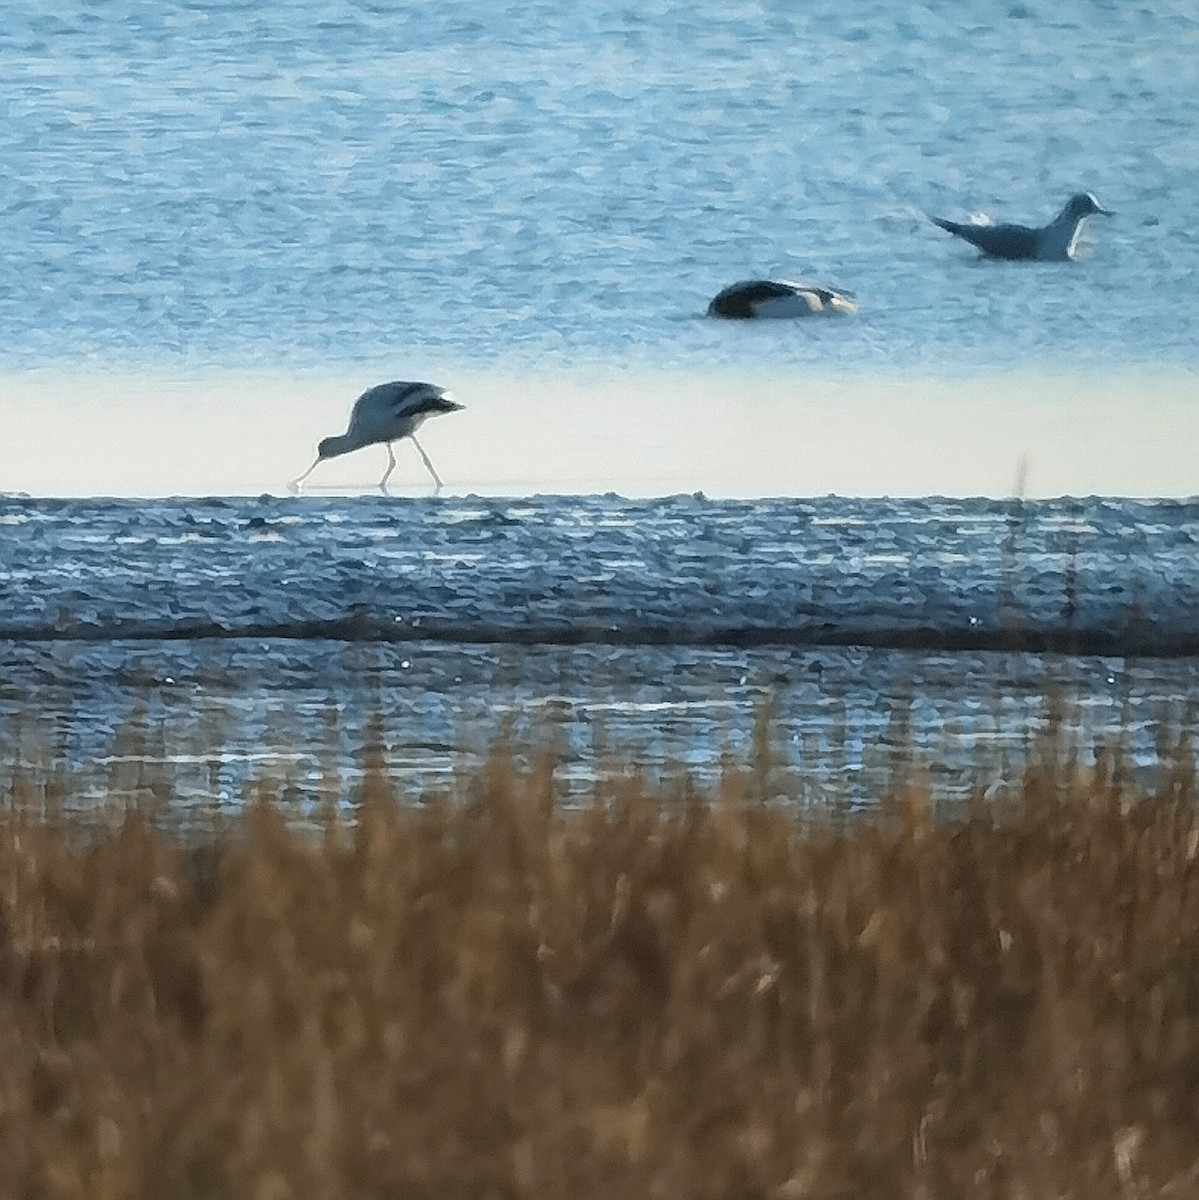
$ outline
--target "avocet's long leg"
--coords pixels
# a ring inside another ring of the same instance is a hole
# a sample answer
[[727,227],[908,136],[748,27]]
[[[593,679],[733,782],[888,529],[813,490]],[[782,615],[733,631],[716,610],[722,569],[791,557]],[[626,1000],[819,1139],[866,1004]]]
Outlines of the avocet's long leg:
[[380,491],[387,492],[387,482],[396,465],[396,459],[391,441],[386,443],[389,457],[389,463],[384,475],[379,485]]
[[438,475],[431,461],[421,446],[415,435],[410,435],[413,442],[418,450],[422,460],[434,479],[437,490],[441,490],[444,485],[442,480]]
[[300,476],[293,480],[287,485],[289,490],[293,493],[298,493],[304,481],[322,460],[319,456],[312,465]]

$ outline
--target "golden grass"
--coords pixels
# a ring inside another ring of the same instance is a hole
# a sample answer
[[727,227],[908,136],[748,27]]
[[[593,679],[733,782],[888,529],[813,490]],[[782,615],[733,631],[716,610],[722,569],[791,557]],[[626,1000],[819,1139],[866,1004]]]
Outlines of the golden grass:
[[0,819],[0,1197],[179,1198],[694,1198],[1030,1200],[1199,1195],[1199,828],[1192,772],[1176,767],[1153,795],[1133,793],[1111,760],[1085,771],[1049,750],[1026,777],[1018,802],[937,819],[919,789],[888,799],[873,818],[827,824],[754,799],[753,771],[714,798],[626,783],[573,814],[559,808],[549,763],[524,774],[501,752],[475,782],[471,804],[399,805],[380,769],[368,773],[354,826],[329,821],[315,834],[291,826],[268,796],[201,846],[162,830],[137,811],[100,837],[11,804]]

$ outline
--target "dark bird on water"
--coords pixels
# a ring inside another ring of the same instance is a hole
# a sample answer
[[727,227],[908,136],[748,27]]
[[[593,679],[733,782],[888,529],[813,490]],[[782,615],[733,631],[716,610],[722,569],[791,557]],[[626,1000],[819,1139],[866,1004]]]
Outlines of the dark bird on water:
[[366,390],[353,405],[346,434],[324,438],[318,445],[316,461],[290,485],[291,491],[298,491],[306,478],[324,460],[346,454],[368,445],[383,443],[388,448],[389,464],[378,486],[385,493],[388,480],[397,463],[391,443],[406,437],[411,439],[439,490],[443,487],[443,483],[414,433],[429,417],[461,410],[464,406],[452,399],[447,390],[426,382],[393,381]]
[[992,224],[987,221],[960,223],[937,217],[929,218],[935,225],[975,245],[985,256],[1009,260],[1066,260],[1074,257],[1083,221],[1093,215],[1114,215],[1102,208],[1092,193],[1076,193],[1070,197],[1058,215],[1044,227],[1032,227],[1016,224]]
[[848,296],[831,288],[796,281],[757,279],[737,282],[723,289],[711,300],[707,311],[710,316],[732,319],[790,318],[855,312],[856,306]]

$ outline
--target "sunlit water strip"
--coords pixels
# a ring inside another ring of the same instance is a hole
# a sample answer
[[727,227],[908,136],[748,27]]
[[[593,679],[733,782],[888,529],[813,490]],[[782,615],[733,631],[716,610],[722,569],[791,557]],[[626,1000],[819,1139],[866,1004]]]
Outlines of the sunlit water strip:
[[871,807],[911,778],[927,785],[936,802],[952,804],[972,795],[1008,796],[1051,728],[1085,765],[1105,750],[1120,751],[1147,784],[1158,783],[1175,760],[1193,761],[1197,665],[1194,660],[1096,658],[1004,653],[933,654],[861,649],[692,649],[637,647],[547,647],[261,642],[236,639],[218,642],[10,644],[5,648],[0,710],[4,787],[36,807],[55,797],[76,809],[163,798],[165,784],[180,803],[171,819],[193,821],[237,811],[260,783],[303,818],[322,802],[352,808],[368,760],[382,765],[408,802],[432,794],[468,799],[473,776],[501,741],[525,764],[550,753],[563,803],[577,803],[635,770],[652,780],[690,779],[705,788],[756,759],[766,730],[770,767],[761,798],[825,811]]

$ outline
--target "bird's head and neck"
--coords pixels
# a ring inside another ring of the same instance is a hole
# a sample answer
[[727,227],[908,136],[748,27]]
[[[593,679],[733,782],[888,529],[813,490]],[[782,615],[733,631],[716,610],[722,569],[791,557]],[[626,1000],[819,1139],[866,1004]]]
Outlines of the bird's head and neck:
[[1073,194],[1065,204],[1060,219],[1067,218],[1081,221],[1090,215],[1101,215],[1112,216],[1112,212],[1101,207],[1091,192]]
[[347,435],[340,435],[323,438],[319,443],[317,448],[318,460],[324,460],[340,456],[359,448],[360,444],[357,440]]
[[1093,215],[1112,216],[1112,212],[1101,207],[1092,193],[1075,193],[1067,201],[1059,215],[1046,230],[1044,235],[1050,243],[1048,257],[1073,258],[1084,220]]
[[424,410],[425,414],[429,416],[449,413],[462,410],[466,407],[447,394],[442,394],[428,401]]

